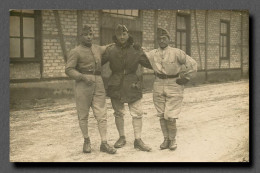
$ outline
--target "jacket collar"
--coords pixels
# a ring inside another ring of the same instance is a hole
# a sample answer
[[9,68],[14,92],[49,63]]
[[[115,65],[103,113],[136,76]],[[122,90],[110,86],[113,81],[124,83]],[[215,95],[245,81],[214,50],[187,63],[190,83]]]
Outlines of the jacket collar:
[[112,38],[114,42],[116,45],[117,46],[121,48],[127,48],[131,46],[131,44],[132,46],[134,41],[132,36],[130,34],[129,37],[126,43],[122,45],[117,39],[115,35],[112,37]]

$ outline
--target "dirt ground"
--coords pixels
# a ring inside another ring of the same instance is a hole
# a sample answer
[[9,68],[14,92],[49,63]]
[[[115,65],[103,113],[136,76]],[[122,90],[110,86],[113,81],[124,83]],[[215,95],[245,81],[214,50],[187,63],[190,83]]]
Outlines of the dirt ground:
[[[88,154],[82,153],[82,146],[83,140],[79,126],[75,106],[75,102],[73,98],[52,100],[52,99],[39,100],[32,105],[19,109],[10,110],[10,161],[13,162],[249,162],[249,83],[247,79],[242,81],[217,84],[207,84],[196,87],[186,88],[185,90],[183,108],[180,117],[177,122],[178,131],[177,136],[178,149],[174,151],[164,150],[160,150],[159,146],[163,140],[162,134],[152,99],[152,93],[145,93],[143,99],[143,108],[144,112],[142,137],[144,142],[148,144],[153,148],[152,152],[143,152],[134,149],[133,144],[134,138],[131,117],[128,112],[125,118],[125,127],[127,142],[125,147],[117,150],[116,155],[111,155],[99,152],[100,138],[98,133],[97,124],[91,111],[89,121],[89,130],[92,146],[92,153]],[[113,144],[117,140],[118,135],[114,121],[112,106],[109,99],[107,99],[108,107],[108,143]]]

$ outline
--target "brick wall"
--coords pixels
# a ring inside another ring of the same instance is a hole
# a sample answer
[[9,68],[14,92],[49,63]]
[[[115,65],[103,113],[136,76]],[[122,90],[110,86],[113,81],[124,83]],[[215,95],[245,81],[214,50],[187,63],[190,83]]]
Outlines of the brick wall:
[[154,10],[143,10],[143,24],[142,22],[143,30],[143,35],[142,46],[147,49],[150,50],[154,49],[154,34],[155,28],[154,30],[155,21],[154,19],[156,14]]
[[[66,76],[64,72],[65,70],[65,66],[64,59],[62,51],[58,34],[58,29],[56,24],[54,15],[52,10],[42,10],[42,46],[43,46],[42,50],[43,72],[42,76],[45,78],[60,77],[64,77]],[[77,42],[77,11],[73,10],[59,10],[58,13],[60,17],[60,21],[62,30],[64,35],[64,39],[67,52],[75,46]]]
[[[249,23],[248,18],[249,14],[246,12],[218,10],[208,10],[208,44],[207,69],[232,68],[240,68],[242,64],[244,74],[248,74],[249,47]],[[175,47],[176,23],[176,17],[177,13],[185,14],[190,17],[191,27],[190,43],[191,47],[191,56],[197,61],[199,70],[205,70],[205,24],[206,10],[196,10],[196,14],[193,10],[142,10],[142,42],[143,46],[149,50],[153,49],[157,47],[155,38],[156,34],[155,32],[156,26],[167,28],[171,37],[171,46]],[[65,66],[63,55],[58,34],[58,29],[56,25],[55,18],[52,10],[42,10],[42,38],[42,78],[66,77],[64,72]],[[74,10],[58,10],[64,37],[67,53],[77,45],[77,35],[81,26],[85,24],[88,24],[92,26],[94,30],[94,43],[100,44],[101,40],[100,27],[100,11],[90,10],[82,10],[78,11]],[[16,79],[41,78],[40,70],[41,68],[41,63],[32,63],[28,64],[10,64],[10,79]],[[219,54],[220,24],[221,19],[230,21],[230,60],[222,60],[220,65]],[[241,22],[242,24],[243,37],[241,40]],[[153,71],[145,69],[146,74]],[[241,41],[242,40],[243,49],[241,52]],[[244,61],[241,63],[241,53]],[[25,71],[25,73],[21,73],[21,71]],[[196,15],[196,23],[195,20],[195,13]]]
[[23,64],[17,63],[11,63],[9,67],[10,69],[10,79],[35,79],[35,78],[39,79],[41,77],[40,70],[40,64],[38,63],[21,63]]
[[[154,41],[155,35],[155,27],[154,29],[155,23],[156,14],[155,10],[143,10],[143,19],[142,26],[143,32],[142,45],[147,51],[151,50],[155,48],[155,39]],[[153,70],[152,70],[146,68],[142,68],[144,69],[144,73],[153,73]]]
[[[195,10],[197,11],[192,10],[191,12],[190,10],[191,22],[191,57],[193,57],[196,61],[198,65],[198,69],[200,70],[204,70],[205,68],[205,14],[206,14],[205,10]],[[196,21],[195,18],[195,14],[196,16]],[[197,24],[197,29],[196,27]]]
[[249,18],[248,13],[244,12],[242,14],[241,12],[242,26],[243,36],[242,41],[242,45],[243,49],[242,54],[243,60],[242,58],[243,75],[248,76],[249,74]]
[[[58,34],[58,28],[57,28],[53,12],[52,10],[44,10],[42,14],[42,19],[43,33],[42,37],[43,51],[43,78],[58,77],[64,77],[66,76],[64,72],[65,68],[65,64]],[[78,27],[77,10],[59,10],[58,12],[60,17],[60,21],[64,37],[67,54],[69,54],[69,51],[77,45],[77,34],[78,30],[77,25]],[[83,11],[79,11],[81,14],[78,16],[81,17],[82,25],[88,24],[92,26],[94,31],[94,43],[98,44],[100,43],[99,30],[99,12],[92,10],[85,10]]]

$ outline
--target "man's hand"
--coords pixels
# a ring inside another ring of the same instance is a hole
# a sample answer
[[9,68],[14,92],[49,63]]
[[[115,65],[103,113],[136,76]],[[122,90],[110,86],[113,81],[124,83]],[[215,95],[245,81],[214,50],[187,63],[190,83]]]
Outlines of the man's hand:
[[180,85],[184,85],[188,83],[189,82],[189,78],[187,76],[185,72],[180,72],[179,75],[179,77],[176,81],[176,83]]
[[140,82],[135,82],[137,83],[132,83],[131,86],[131,88],[140,89],[141,89],[141,85]]
[[86,77],[88,76],[82,75],[82,79],[86,84],[88,86],[92,86],[94,82],[94,81],[91,80]]
[[179,76],[181,79],[186,77],[184,70],[183,72],[181,72],[180,71]]
[[188,83],[189,81],[189,79],[185,78],[178,78],[176,81],[176,83],[180,85],[184,85]]

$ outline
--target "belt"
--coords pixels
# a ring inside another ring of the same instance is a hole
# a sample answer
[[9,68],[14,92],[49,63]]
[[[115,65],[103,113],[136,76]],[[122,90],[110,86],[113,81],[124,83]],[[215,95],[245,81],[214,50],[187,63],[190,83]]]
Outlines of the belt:
[[155,77],[156,76],[161,79],[173,78],[177,78],[179,75],[180,74],[173,75],[169,75],[163,74],[155,73]]
[[122,71],[118,72],[112,72],[112,74],[120,74],[127,75],[132,74],[136,74],[136,72],[129,72],[125,71]]
[[83,74],[88,74],[97,75],[101,75],[101,72],[99,71],[79,71]]

